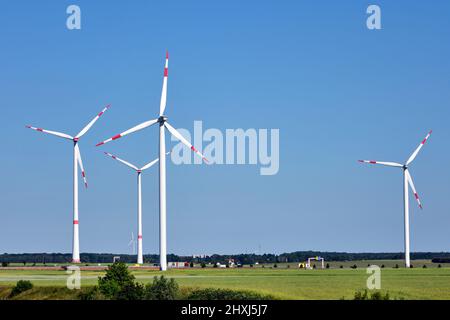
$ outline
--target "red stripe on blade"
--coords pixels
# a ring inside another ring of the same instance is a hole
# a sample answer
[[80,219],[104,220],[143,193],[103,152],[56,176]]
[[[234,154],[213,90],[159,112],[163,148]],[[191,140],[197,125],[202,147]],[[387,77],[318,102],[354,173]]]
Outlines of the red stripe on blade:
[[115,135],[117,136],[112,137],[112,140],[115,140],[121,137],[121,135],[119,134]]
[[78,220],[74,220],[73,223],[74,225],[78,225],[79,223],[79,221]]
[[99,146],[104,144],[104,142],[99,142],[101,143],[96,144],[96,146]]

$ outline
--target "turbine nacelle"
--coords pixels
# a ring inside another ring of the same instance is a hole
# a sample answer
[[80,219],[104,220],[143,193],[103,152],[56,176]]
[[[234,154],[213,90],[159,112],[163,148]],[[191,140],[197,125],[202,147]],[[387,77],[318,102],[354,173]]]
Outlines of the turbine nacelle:
[[164,115],[161,115],[157,120],[158,124],[159,122],[161,126],[162,125],[167,121],[168,117]]

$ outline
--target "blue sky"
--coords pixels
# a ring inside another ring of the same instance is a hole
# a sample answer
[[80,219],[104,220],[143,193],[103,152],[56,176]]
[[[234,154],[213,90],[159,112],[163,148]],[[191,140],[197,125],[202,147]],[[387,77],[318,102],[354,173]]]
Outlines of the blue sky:
[[[400,170],[359,165],[356,160],[362,158],[404,162],[429,130],[433,128],[433,135],[410,169],[424,204],[422,213],[411,200],[411,251],[449,251],[450,237],[449,164],[450,72],[450,4],[442,2],[410,1],[221,1],[158,1],[75,1],[16,1],[2,4],[0,12],[0,105],[2,124],[0,165],[3,171],[0,187],[0,252],[70,252],[72,211],[72,148],[69,142],[25,129],[24,125],[30,124],[75,135],[106,103],[113,106],[79,143],[90,185],[88,190],[80,189],[80,244],[82,252],[130,252],[127,244],[136,227],[136,178],[133,172],[104,156],[102,151],[110,151],[140,166],[157,157],[157,128],[151,128],[98,149],[95,143],[154,116],[158,112],[165,50],[170,50],[170,65],[167,114],[172,126],[192,129],[194,120],[202,120],[204,128],[280,128],[280,170],[276,176],[260,176],[258,166],[246,165],[178,166],[168,163],[168,251],[179,254],[230,253],[262,251],[279,253],[297,250],[358,251],[403,251],[402,175]],[[144,253],[158,253],[158,172],[155,166],[143,175],[144,209]],[[382,12],[382,30],[371,31],[366,28],[366,7],[372,3],[380,5]],[[71,4],[79,4],[82,14],[82,30],[66,29],[66,7]]]

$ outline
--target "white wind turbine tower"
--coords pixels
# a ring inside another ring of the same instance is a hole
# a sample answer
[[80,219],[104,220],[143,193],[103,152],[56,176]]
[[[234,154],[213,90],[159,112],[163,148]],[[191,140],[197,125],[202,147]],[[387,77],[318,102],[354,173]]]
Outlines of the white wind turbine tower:
[[134,233],[132,231],[131,235],[131,239],[128,244],[129,248],[131,245],[132,251],[132,255],[135,255],[136,253],[136,241],[134,237]]
[[411,188],[418,203],[420,209],[422,209],[422,205],[419,198],[414,185],[411,175],[409,172],[409,166],[413,161],[416,157],[423,146],[431,135],[432,131],[430,131],[417,148],[405,163],[406,164],[401,164],[394,162],[383,162],[371,160],[358,160],[359,162],[373,164],[377,164],[392,167],[397,167],[403,169],[403,185],[404,207],[404,229],[405,265],[408,269],[410,266],[410,239],[409,216],[409,192],[408,183]]
[[[159,161],[159,159],[156,159],[150,162],[141,168],[138,167],[124,160],[119,158],[112,154],[107,152],[103,152],[108,156],[124,164],[134,170],[137,174],[138,201],[138,251],[137,264],[143,264],[143,253],[142,238],[143,234],[142,229],[142,199],[141,176],[142,172],[151,167]],[[170,152],[165,153],[169,154]],[[133,238],[134,240],[134,233]]]
[[97,144],[99,146],[122,137],[129,134],[143,129],[158,123],[159,125],[159,158],[160,196],[160,231],[160,269],[163,271],[167,270],[167,259],[166,236],[166,165],[165,156],[166,152],[165,145],[165,127],[174,136],[199,156],[207,163],[207,159],[193,146],[173,127],[167,122],[167,118],[164,114],[166,105],[167,91],[168,67],[168,61],[169,57],[167,51],[164,71],[163,84],[160,105],[159,117],[156,119],[146,121],[132,128],[114,136],[111,138]]
[[81,170],[81,174],[83,178],[86,189],[87,187],[87,182],[85,173],[78,144],[79,140],[82,136],[88,132],[88,131],[110,106],[109,104],[74,137],[67,134],[54,131],[51,131],[40,128],[33,127],[28,125],[26,127],[37,131],[49,134],[70,140],[73,142],[74,149],[73,156],[73,232],[72,255],[72,263],[80,263],[79,240],[79,229],[78,206],[78,164]]

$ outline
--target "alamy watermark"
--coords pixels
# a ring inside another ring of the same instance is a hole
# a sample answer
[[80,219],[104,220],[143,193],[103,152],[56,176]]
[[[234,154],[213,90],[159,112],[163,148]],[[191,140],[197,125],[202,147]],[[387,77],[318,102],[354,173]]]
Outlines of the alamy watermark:
[[380,30],[381,28],[381,10],[380,6],[376,5],[369,5],[366,11],[367,14],[370,14],[366,21],[366,25],[369,30]]
[[68,266],[66,272],[69,276],[67,277],[66,284],[67,288],[71,290],[79,290],[81,287],[81,274],[80,267],[72,265]]
[[[207,158],[209,164],[246,165],[259,165],[259,169],[260,175],[274,175],[278,173],[279,169],[279,129],[256,129],[252,128],[244,130],[240,128],[236,129],[227,129],[223,132],[215,128],[211,128],[203,130],[203,121],[194,121],[193,137],[189,130],[181,128],[177,129],[197,149]],[[172,149],[171,158],[172,162],[177,165],[184,164],[202,164],[202,159],[193,154],[190,149],[180,142]],[[172,136],[172,141],[178,141],[178,139]]]
[[79,6],[75,5],[69,5],[66,10],[66,13],[70,15],[66,18],[66,27],[70,30],[80,30],[81,28],[81,10]]
[[381,270],[379,266],[375,265],[371,265],[366,269],[366,273],[371,275],[367,278],[366,285],[369,290],[377,290],[381,289]]

